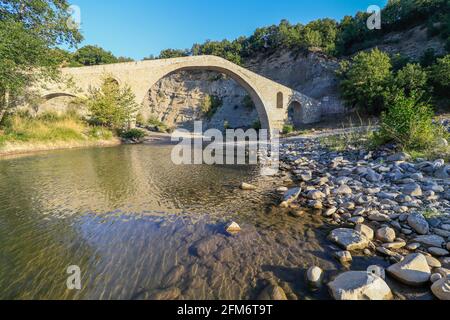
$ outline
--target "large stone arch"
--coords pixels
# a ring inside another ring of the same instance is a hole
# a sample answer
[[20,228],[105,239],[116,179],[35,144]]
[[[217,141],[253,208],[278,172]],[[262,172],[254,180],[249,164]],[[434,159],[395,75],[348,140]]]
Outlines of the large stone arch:
[[[230,69],[219,66],[199,66],[193,65],[191,66],[175,66],[172,68],[168,69],[166,73],[157,77],[151,77],[153,78],[149,85],[147,92],[158,82],[162,79],[172,74],[183,71],[212,71],[227,75],[234,80],[245,89],[251,98],[254,103],[258,113],[259,118],[261,122],[261,126],[266,129],[272,129],[267,111],[264,105],[263,99],[258,92],[257,89],[252,86],[252,84],[237,73]],[[142,97],[142,100],[139,100],[142,94],[139,94],[138,101],[143,101],[144,97]]]

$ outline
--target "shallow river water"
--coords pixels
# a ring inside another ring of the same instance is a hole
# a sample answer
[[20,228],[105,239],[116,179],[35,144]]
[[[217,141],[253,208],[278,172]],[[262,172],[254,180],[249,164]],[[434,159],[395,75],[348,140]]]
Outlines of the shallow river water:
[[[295,218],[276,208],[277,197],[272,191],[278,186],[275,181],[259,177],[259,168],[248,166],[176,166],[170,161],[171,146],[154,144],[97,149],[58,151],[38,155],[0,160],[0,299],[141,299],[164,298],[191,299],[255,299],[267,283],[274,282],[283,287],[290,299],[329,299],[326,289],[311,291],[304,280],[305,269],[312,265],[322,266],[329,276],[341,268],[334,260],[326,238],[328,230],[322,223],[319,215],[310,214],[300,218]],[[67,290],[68,266],[80,266],[82,290]],[[244,230],[236,236],[227,236],[224,231],[224,224],[234,219]],[[259,183],[258,191],[242,192],[237,187],[242,181]],[[356,258],[354,265],[364,267],[372,262]]]

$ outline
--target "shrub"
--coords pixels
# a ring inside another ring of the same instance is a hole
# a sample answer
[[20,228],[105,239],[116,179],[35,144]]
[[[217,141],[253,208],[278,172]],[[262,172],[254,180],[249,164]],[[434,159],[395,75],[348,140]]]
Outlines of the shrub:
[[140,141],[145,137],[145,133],[143,130],[139,129],[132,129],[122,132],[120,136],[125,139],[130,140],[136,141]]
[[150,127],[151,130],[155,130],[158,132],[165,133],[170,131],[169,127],[166,124],[154,117],[151,117],[147,122]]
[[219,97],[212,95],[207,95],[203,100],[200,106],[202,113],[209,119],[211,119],[220,107],[222,106],[223,102]]
[[380,133],[376,135],[382,142],[396,142],[403,150],[420,150],[426,148],[433,142],[436,129],[432,122],[433,116],[433,112],[430,106],[426,104],[418,102],[415,97],[407,97],[403,95],[398,95],[388,111],[382,114],[381,121],[381,128]]
[[396,91],[401,90],[408,96],[414,96],[419,99],[423,97],[429,91],[428,81],[428,77],[427,73],[420,65],[408,63],[406,66],[399,70],[393,79],[393,84],[396,88]]
[[294,126],[292,125],[284,125],[283,128],[282,133],[284,134],[288,134],[294,132]]
[[340,84],[342,97],[348,106],[358,108],[369,113],[376,114],[384,109],[384,99],[389,81],[391,76],[391,62],[389,56],[377,49],[367,52],[362,52],[356,55],[350,63],[346,62],[342,63],[339,73],[341,80]]

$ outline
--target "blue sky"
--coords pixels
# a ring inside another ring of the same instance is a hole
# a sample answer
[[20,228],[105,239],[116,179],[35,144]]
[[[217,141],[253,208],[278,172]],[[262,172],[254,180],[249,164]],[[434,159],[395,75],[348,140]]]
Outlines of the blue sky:
[[339,20],[346,15],[352,15],[358,11],[365,11],[371,5],[378,5],[382,8],[388,0],[221,0],[71,0],[72,4],[79,6],[81,10],[81,27],[85,40],[81,45],[96,44],[112,52],[118,56],[125,56],[140,59],[151,54],[157,55],[162,49],[171,48],[190,48],[193,43],[201,43],[208,39],[215,40],[234,39],[242,35],[248,36],[258,27],[277,24],[283,19],[287,19],[293,23],[306,23],[314,19],[329,17]]

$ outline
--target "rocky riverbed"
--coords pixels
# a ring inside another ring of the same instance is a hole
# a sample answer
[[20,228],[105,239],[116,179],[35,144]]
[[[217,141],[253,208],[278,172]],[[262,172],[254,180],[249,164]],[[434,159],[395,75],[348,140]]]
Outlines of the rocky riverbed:
[[[329,237],[336,259],[350,270],[323,282],[325,272],[313,265],[305,275],[313,288],[327,286],[332,298],[340,300],[370,300],[405,299],[408,295],[392,288],[401,285],[406,291],[427,288],[433,293],[434,297],[443,300],[450,300],[450,166],[443,160],[430,161],[420,160],[412,161],[407,153],[395,153],[389,146],[374,152],[355,150],[333,152],[323,147],[317,139],[301,139],[287,142],[281,146],[281,168],[279,193],[281,206],[300,219],[310,212],[321,215],[327,224],[331,226]],[[351,260],[359,256],[384,258],[387,268],[375,265],[363,270],[355,270]],[[284,298],[278,287],[271,287],[272,298]]]

